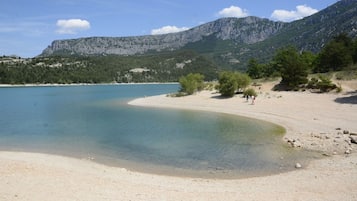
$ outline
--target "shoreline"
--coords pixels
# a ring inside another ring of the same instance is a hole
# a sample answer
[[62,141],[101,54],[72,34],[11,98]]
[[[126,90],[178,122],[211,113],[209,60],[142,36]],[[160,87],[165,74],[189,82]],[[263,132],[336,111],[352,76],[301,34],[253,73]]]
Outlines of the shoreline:
[[336,100],[350,97],[349,92],[345,94],[319,94],[307,92],[274,92],[270,91],[260,91],[253,106],[250,99],[248,103],[245,99],[238,95],[232,98],[225,99],[218,96],[220,95],[213,91],[203,91],[191,96],[183,97],[169,97],[162,95],[140,98],[131,101],[127,104],[136,106],[179,109],[183,109],[214,112],[230,114],[270,122],[284,127],[287,131],[282,139],[293,147],[316,151],[320,151],[325,155],[330,155],[343,154],[357,149],[357,145],[350,142],[350,133],[357,133],[357,125],[354,120],[357,120],[357,105],[353,103],[349,104],[338,103]]
[[231,180],[224,180],[191,178],[156,175],[129,171],[124,168],[110,167],[87,160],[76,159],[62,156],[33,153],[0,151],[0,200],[49,200],[84,200],[88,201],[105,200],[173,200],[200,200],[204,201],[215,200],[263,200],[274,201],[279,200],[283,201],[310,200],[320,201],[357,200],[357,189],[357,154],[351,154],[347,156],[338,155],[311,162],[308,166],[298,170],[274,175]]
[[62,87],[81,86],[112,86],[131,85],[147,85],[166,84],[179,84],[176,82],[167,82],[163,83],[157,82],[151,82],[145,83],[146,82],[142,83],[81,83],[63,84],[54,83],[46,84],[0,84],[0,88],[13,88],[32,87]]
[[[312,161],[307,165],[292,171],[266,176],[237,179],[210,179],[166,176],[130,171],[126,169],[99,164],[87,159],[78,159],[54,155],[33,153],[0,151],[0,200],[62,200],[190,200],[279,200],[289,201],[304,200],[325,201],[348,200],[357,200],[357,152],[357,144],[348,144],[349,134],[343,134],[344,131],[357,132],[357,103],[340,102],[341,98],[349,100],[350,94],[312,94],[308,92],[273,92],[262,87],[254,105],[239,96],[229,99],[219,98],[219,94],[205,91],[192,96],[176,98],[171,98],[164,95],[141,98],[133,100],[130,104],[139,106],[172,108],[209,111],[233,114],[271,122],[285,127],[287,132],[283,140],[298,148],[318,150],[328,156]],[[351,149],[349,154],[345,154],[347,149]]]

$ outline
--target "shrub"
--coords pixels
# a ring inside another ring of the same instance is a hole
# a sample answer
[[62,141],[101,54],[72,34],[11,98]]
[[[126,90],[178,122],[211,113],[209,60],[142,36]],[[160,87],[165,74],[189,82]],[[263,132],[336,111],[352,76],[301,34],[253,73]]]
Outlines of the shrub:
[[256,91],[252,88],[247,88],[249,89],[244,90],[243,94],[245,97],[248,96],[253,96],[257,97],[257,95]]
[[317,84],[318,90],[319,88],[321,92],[328,92],[337,88],[338,87],[334,84],[332,82],[328,77],[324,76],[319,76],[320,81]]
[[191,73],[186,76],[181,77],[179,80],[179,82],[181,86],[180,92],[185,93],[189,95],[191,95],[196,92],[199,91],[203,90],[205,85],[204,84],[204,76],[198,73]]
[[321,75],[317,78],[311,78],[307,85],[307,88],[312,89],[317,89],[321,92],[328,92],[333,90],[337,88],[339,88],[326,76]]
[[235,94],[237,90],[241,90],[242,91],[249,85],[251,81],[250,77],[246,74],[244,74],[236,72],[229,72],[225,71],[227,72],[222,72],[219,76],[219,84],[217,88],[219,92],[222,96],[231,97]]
[[230,72],[222,72],[219,76],[219,84],[218,89],[222,96],[231,97],[234,95],[238,87],[234,73]]

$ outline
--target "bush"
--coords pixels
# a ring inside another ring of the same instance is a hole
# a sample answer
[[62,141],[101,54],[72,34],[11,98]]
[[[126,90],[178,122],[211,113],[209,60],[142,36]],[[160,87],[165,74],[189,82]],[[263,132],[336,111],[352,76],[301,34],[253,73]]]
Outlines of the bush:
[[331,80],[325,76],[319,76],[320,81],[317,84],[318,90],[319,88],[321,92],[328,92],[337,88],[338,87],[334,84],[333,84]]
[[222,72],[219,77],[219,82],[218,89],[222,96],[231,97],[234,95],[236,90],[237,90],[238,86],[237,81],[236,83],[236,78],[233,73],[229,72]]
[[318,78],[312,77],[314,78],[311,78],[307,85],[307,88],[312,89],[317,89],[321,92],[328,92],[338,88],[327,76],[320,75]]
[[227,72],[222,72],[219,76],[219,83],[218,87],[217,87],[222,96],[231,97],[235,94],[237,90],[241,90],[242,91],[249,85],[251,81],[250,77],[246,74],[244,74],[236,72],[229,72],[225,71]]
[[257,95],[256,91],[252,88],[247,88],[249,89],[244,90],[243,94],[246,98],[248,96],[252,96],[257,97]]
[[196,92],[199,91],[203,90],[205,85],[204,84],[204,76],[198,73],[192,74],[194,73],[191,73],[186,76],[181,77],[179,80],[179,82],[181,86],[180,92],[185,93],[188,95],[191,95]]

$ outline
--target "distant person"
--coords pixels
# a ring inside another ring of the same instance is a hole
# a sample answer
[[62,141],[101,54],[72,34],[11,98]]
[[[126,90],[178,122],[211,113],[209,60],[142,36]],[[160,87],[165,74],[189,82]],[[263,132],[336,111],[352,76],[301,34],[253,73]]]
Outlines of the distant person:
[[257,97],[253,96],[252,97],[252,105],[254,105],[255,99]]

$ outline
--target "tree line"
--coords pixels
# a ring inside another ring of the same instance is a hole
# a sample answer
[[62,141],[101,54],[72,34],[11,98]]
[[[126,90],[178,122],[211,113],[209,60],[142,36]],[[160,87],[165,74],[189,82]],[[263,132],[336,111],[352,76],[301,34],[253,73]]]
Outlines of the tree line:
[[318,54],[306,51],[298,51],[295,47],[289,46],[278,50],[277,52],[270,62],[263,64],[259,63],[257,59],[253,58],[249,61],[247,68],[247,74],[251,77],[255,79],[266,77],[276,77],[281,76],[282,80],[280,84],[286,87],[286,89],[293,90],[298,88],[300,84],[305,84],[308,82],[307,75],[310,73],[324,73],[334,71],[346,70],[357,64],[357,39],[354,40],[346,34],[340,34],[327,43]]
[[[44,57],[38,57],[30,59],[20,59],[9,57],[0,57],[0,84],[28,84],[37,83],[41,84],[52,83],[68,84],[73,83],[110,83],[114,82],[119,83],[144,82],[177,82],[179,78],[192,72],[197,72],[203,74],[208,81],[217,78],[217,67],[214,62],[192,51],[182,51],[150,55],[122,56],[115,55],[87,56],[76,56],[64,57],[60,56]],[[146,69],[143,71],[135,71],[132,69]]]

